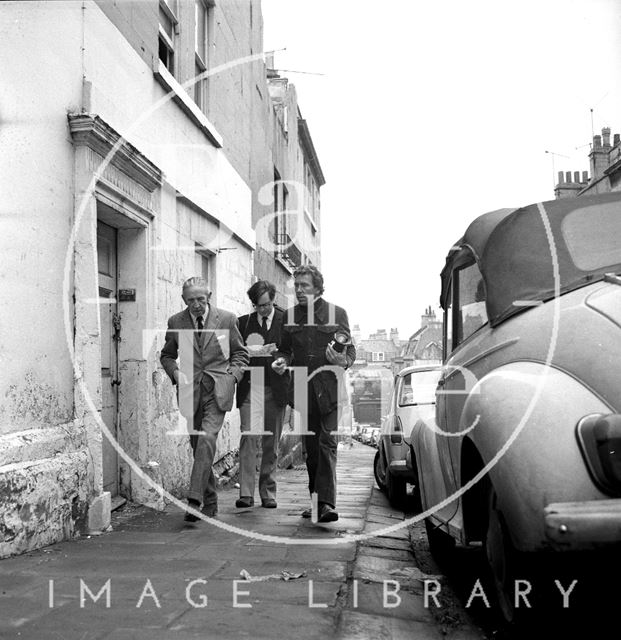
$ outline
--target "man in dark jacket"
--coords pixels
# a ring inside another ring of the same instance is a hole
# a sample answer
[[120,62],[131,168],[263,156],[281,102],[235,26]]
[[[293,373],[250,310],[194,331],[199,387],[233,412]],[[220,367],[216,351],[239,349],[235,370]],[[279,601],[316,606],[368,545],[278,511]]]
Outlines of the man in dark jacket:
[[[283,373],[288,366],[305,367],[307,374],[307,428],[313,435],[305,435],[306,460],[311,498],[317,500],[317,521],[330,522],[338,519],[338,514],[335,510],[336,496],[336,467],[337,441],[334,432],[338,429],[339,410],[343,400],[339,393],[339,384],[344,385],[343,371],[352,365],[356,356],[356,350],[352,343],[347,314],[344,309],[323,300],[323,276],[315,266],[307,265],[296,268],[294,274],[294,286],[298,304],[285,312],[285,321],[278,353],[273,368],[278,373]],[[301,516],[310,518],[313,510],[306,510]],[[291,396],[295,399],[295,388],[292,388]]]
[[[288,375],[279,376],[271,366],[276,345],[280,342],[284,313],[274,307],[275,286],[266,280],[259,280],[250,287],[247,294],[257,312],[242,316],[238,320],[241,333],[250,355],[250,369],[246,370],[237,390],[237,405],[240,409],[241,429],[239,478],[240,496],[236,503],[237,508],[247,508],[254,505],[254,498],[258,440],[261,436],[262,451],[259,481],[259,492],[262,508],[277,508],[275,474],[277,463],[277,455],[287,401]],[[262,378],[256,373],[262,373]]]

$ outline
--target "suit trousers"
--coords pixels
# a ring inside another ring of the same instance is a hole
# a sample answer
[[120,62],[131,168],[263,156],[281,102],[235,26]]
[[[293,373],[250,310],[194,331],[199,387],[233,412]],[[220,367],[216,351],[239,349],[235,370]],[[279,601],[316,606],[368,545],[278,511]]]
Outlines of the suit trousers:
[[263,430],[270,433],[266,435],[250,434],[251,426],[256,429],[260,421],[260,417],[252,415],[250,393],[240,407],[241,430],[239,479],[240,485],[240,496],[247,496],[254,497],[257,460],[258,441],[261,437],[262,452],[259,479],[259,495],[262,500],[276,497],[276,484],[275,475],[277,464],[278,445],[280,440],[286,407],[278,405],[274,400],[271,388],[267,386],[264,388],[263,411]]
[[208,506],[217,505],[217,496],[215,478],[213,471],[213,462],[215,454],[217,437],[223,423],[226,412],[221,411],[217,406],[214,393],[214,382],[209,376],[205,376],[201,383],[198,408],[194,416],[194,431],[199,432],[189,436],[194,456],[194,460],[187,497]]
[[306,463],[309,479],[309,490],[312,496],[316,491],[319,503],[324,503],[334,508],[336,504],[336,474],[337,452],[337,437],[330,432],[338,430],[338,410],[322,415],[319,411],[314,393],[309,392],[308,430],[314,434],[305,436]]

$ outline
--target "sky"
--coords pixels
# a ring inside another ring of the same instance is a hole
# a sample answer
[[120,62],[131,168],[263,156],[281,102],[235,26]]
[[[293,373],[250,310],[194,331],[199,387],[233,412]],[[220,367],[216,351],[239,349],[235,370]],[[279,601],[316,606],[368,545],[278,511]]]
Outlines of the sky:
[[307,121],[327,183],[321,190],[322,260],[326,299],[346,308],[351,324],[359,324],[364,337],[380,328],[397,328],[404,339],[420,327],[420,317],[430,305],[439,316],[440,273],[447,253],[475,217],[488,211],[553,199],[557,171],[587,171],[591,137],[605,126],[621,133],[621,8],[619,0],[427,0],[385,0],[381,3],[361,0],[263,0],[264,50],[276,50],[275,67],[295,85],[302,115]]

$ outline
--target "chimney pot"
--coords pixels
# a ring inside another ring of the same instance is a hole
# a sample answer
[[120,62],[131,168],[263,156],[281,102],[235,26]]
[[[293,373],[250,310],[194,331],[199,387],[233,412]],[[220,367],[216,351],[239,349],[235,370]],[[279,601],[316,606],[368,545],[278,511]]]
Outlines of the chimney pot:
[[613,137],[613,145],[615,146],[619,144],[621,140],[621,137],[619,133],[615,133]]
[[594,135],[593,140],[593,149],[597,149],[601,148],[602,144],[602,137],[599,135]]
[[574,180],[572,180],[576,183],[579,183],[580,181],[580,173],[579,171],[575,171],[573,175],[574,175]]
[[583,171],[582,174],[582,182],[587,183],[588,183],[589,180],[588,175],[588,171]]
[[610,146],[610,135],[611,131],[609,127],[604,127],[602,130],[602,134],[603,146],[608,147]]
[[558,183],[560,184],[564,183],[564,175],[563,171],[559,171],[558,174]]
[[572,181],[571,172],[569,171],[567,171],[565,175],[566,181],[567,183],[571,183]]

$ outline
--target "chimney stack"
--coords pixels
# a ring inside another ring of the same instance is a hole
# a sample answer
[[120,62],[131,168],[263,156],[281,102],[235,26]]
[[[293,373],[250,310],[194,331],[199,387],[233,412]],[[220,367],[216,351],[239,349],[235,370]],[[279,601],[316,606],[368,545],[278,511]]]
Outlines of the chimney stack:
[[621,139],[620,134],[616,133],[613,137],[613,146],[617,146],[620,143]]
[[[610,129],[606,127],[602,129],[602,135],[593,135],[593,146],[589,155],[590,161],[590,173],[592,181],[598,181],[604,174],[609,162],[610,140]],[[602,146],[602,137],[604,141],[604,146]]]
[[609,127],[604,127],[602,130],[603,147],[610,147],[610,137],[611,131]]
[[558,175],[558,182],[554,190],[556,199],[568,198],[577,196],[582,189],[588,184],[588,171],[582,171],[582,181],[579,171],[573,171],[573,180],[571,171],[564,172],[559,170]]

